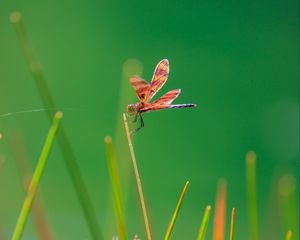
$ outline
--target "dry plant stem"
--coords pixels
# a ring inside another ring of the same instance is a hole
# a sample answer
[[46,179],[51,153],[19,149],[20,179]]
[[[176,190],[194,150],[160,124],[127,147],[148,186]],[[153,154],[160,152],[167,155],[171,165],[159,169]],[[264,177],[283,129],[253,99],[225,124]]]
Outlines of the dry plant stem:
[[187,181],[184,187],[179,200],[178,202],[172,218],[171,220],[165,236],[164,239],[165,240],[169,240],[172,233],[173,228],[179,212],[184,198],[186,193],[189,182],[190,181]]
[[228,239],[233,240],[234,240],[234,236],[235,224],[235,208],[232,208],[231,217],[230,233],[230,238]]
[[120,239],[121,240],[126,240],[127,236],[125,226],[124,214],[122,206],[121,194],[119,180],[119,176],[117,168],[115,153],[112,142],[112,138],[109,136],[105,136],[104,140],[106,147],[107,159],[110,176],[112,185],[115,210],[117,223],[118,227],[118,235]]
[[134,151],[133,147],[130,133],[127,120],[126,115],[127,114],[123,113],[123,118],[126,132],[131,156],[133,164],[136,179],[139,195],[141,204],[143,215],[146,231],[148,240],[151,240],[151,234],[149,222],[147,214],[146,206],[143,193],[142,186],[137,165]]
[[[89,228],[93,239],[103,239],[92,204],[79,170],[76,159],[65,131],[63,125],[60,125],[60,131],[57,137],[59,146],[66,164],[74,187],[81,206],[83,210]],[[33,50],[28,39],[22,20],[21,14],[18,12],[13,12],[10,16],[10,21],[14,26],[18,37],[22,47],[23,52],[32,75],[37,87],[42,100],[43,104],[46,109],[56,109],[53,99],[51,95],[41,66],[33,54]],[[50,120],[52,115],[52,114],[49,110],[47,113]]]
[[285,240],[291,240],[292,238],[292,231],[290,230],[288,230],[285,237]]
[[53,144],[54,139],[61,119],[62,118],[62,114],[63,113],[59,112],[55,114],[55,115],[47,137],[40,156],[36,169],[34,173],[28,189],[26,198],[25,198],[14,232],[12,238],[13,240],[17,240],[20,239],[23,233],[28,216],[30,212],[33,200],[40,182],[41,177],[44,171],[47,159]]
[[209,219],[211,208],[211,207],[212,206],[208,205],[205,210],[205,211],[201,224],[198,235],[197,240],[204,240],[205,235]]
[[247,188],[248,202],[248,206],[249,230],[249,234],[250,239],[254,240],[258,240],[259,239],[258,234],[258,220],[257,207],[256,186],[256,155],[254,151],[249,151],[246,155],[246,176]]
[[224,238],[225,217],[226,215],[226,206],[227,184],[226,180],[223,179],[219,181],[218,186],[217,194],[215,211],[214,222],[213,239],[216,240],[223,240]]
[[[20,134],[16,133],[10,137],[10,146],[12,150],[13,155],[17,165],[24,190],[26,192],[30,183],[30,179],[32,175],[29,169],[27,155],[24,144],[22,141]],[[51,230],[47,221],[46,214],[42,204],[40,192],[37,192],[35,199],[32,206],[32,214],[33,220],[37,230],[38,238],[44,240],[49,240],[53,239]]]

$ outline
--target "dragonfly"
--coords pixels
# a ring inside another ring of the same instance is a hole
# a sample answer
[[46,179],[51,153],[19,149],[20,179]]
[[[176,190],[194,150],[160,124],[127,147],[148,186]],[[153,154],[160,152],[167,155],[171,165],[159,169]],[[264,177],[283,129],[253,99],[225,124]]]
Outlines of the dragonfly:
[[154,71],[152,79],[150,83],[143,79],[138,76],[134,76],[130,78],[130,82],[133,87],[138,98],[139,102],[127,105],[127,111],[130,116],[134,116],[133,122],[137,122],[137,118],[140,117],[140,126],[132,131],[132,133],[136,132],[144,127],[144,123],[143,119],[142,114],[147,112],[173,108],[186,108],[195,107],[197,104],[171,104],[179,95],[182,89],[175,89],[168,92],[156,100],[152,102],[150,102],[154,96],[163,86],[166,82],[168,78],[169,72],[169,63],[168,59],[162,59],[157,65]]

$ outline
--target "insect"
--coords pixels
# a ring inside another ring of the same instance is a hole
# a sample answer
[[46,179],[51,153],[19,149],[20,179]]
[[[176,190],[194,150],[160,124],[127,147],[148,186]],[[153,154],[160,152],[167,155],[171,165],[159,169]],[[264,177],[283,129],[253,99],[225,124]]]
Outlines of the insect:
[[151,100],[154,96],[162,87],[168,79],[169,69],[169,63],[167,59],[162,59],[157,65],[154,71],[152,79],[150,83],[143,79],[138,76],[134,76],[130,78],[130,82],[134,89],[139,100],[139,102],[134,104],[129,104],[127,107],[127,111],[130,116],[134,115],[133,122],[136,122],[139,115],[140,121],[140,126],[132,132],[136,132],[144,127],[144,122],[142,116],[143,113],[151,111],[155,111],[160,110],[172,108],[182,108],[195,107],[197,104],[171,104],[179,95],[181,91],[180,89],[175,89],[168,92],[162,96],[158,99],[150,103]]

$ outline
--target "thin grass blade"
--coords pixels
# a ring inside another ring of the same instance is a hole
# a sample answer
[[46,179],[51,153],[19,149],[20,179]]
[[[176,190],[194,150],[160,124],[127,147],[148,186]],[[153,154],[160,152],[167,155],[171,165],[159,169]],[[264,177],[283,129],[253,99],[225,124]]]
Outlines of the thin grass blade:
[[124,213],[123,211],[121,195],[119,179],[119,175],[118,173],[116,160],[115,153],[112,142],[112,138],[110,136],[106,136],[104,140],[106,146],[106,150],[108,166],[112,185],[115,210],[116,217],[118,228],[118,235],[120,239],[121,240],[126,240],[127,238],[125,223]]
[[62,117],[62,113],[61,112],[57,112],[54,117],[53,120],[52,124],[49,131],[41,153],[38,163],[28,189],[26,198],[25,199],[18,219],[12,238],[14,240],[19,240],[21,237],[23,233],[28,216],[30,212],[33,200],[36,194],[36,192],[40,182],[40,180],[44,171],[46,163],[48,157],[53,144],[54,139],[58,129],[60,121]]
[[208,205],[205,210],[204,217],[203,215],[202,221],[200,226],[198,235],[197,240],[204,240],[207,227],[210,215],[211,210],[211,206],[209,205]]
[[299,236],[299,200],[297,200],[297,182],[296,178],[293,174],[289,173],[287,173],[280,177],[278,184],[279,204],[280,209],[281,229],[285,229],[283,230],[289,229],[293,232],[295,236]]
[[[17,166],[21,181],[23,187],[25,192],[28,188],[32,174],[28,164],[27,152],[20,133],[11,133],[9,139],[11,149]],[[43,206],[40,192],[37,192],[32,207],[32,213],[33,221],[37,231],[38,239],[49,240],[53,239],[53,235],[50,229],[47,219],[45,210]]]
[[[119,174],[120,178],[122,178],[122,188],[123,190],[122,201],[125,211],[127,204],[129,198],[129,194],[132,183],[131,165],[130,154],[126,145],[127,141],[126,137],[123,132],[124,126],[122,115],[128,104],[136,101],[136,97],[132,87],[129,83],[129,77],[136,75],[141,75],[143,70],[143,66],[141,62],[137,59],[127,59],[123,64],[122,69],[122,73],[120,85],[119,97],[119,101],[116,113],[116,126],[114,136],[113,135],[116,157],[117,162],[120,170],[121,169],[123,170]],[[112,194],[108,194],[106,208],[107,210],[105,228],[106,235],[111,234],[114,228],[114,223],[109,219],[113,219],[113,213],[109,210],[113,208],[112,203]],[[119,161],[120,158],[123,161]]]
[[188,184],[189,186],[189,181],[186,182],[180,197],[176,207],[173,215],[168,228],[166,234],[164,238],[164,240],[169,240],[173,230],[174,226],[175,223],[178,215],[184,198],[187,190]]

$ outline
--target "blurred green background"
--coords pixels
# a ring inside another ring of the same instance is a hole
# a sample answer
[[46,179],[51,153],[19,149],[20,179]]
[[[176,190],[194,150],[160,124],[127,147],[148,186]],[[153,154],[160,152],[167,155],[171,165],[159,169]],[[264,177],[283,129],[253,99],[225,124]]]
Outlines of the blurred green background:
[[[237,207],[236,239],[249,239],[245,174],[245,155],[250,149],[257,153],[257,189],[260,239],[282,239],[288,225],[295,229],[298,223],[296,209],[292,208],[291,213],[283,213],[278,192],[278,183],[281,177],[292,173],[292,186],[291,203],[298,205],[299,179],[299,2],[295,0],[283,1],[134,1],[45,1],[29,0],[25,1],[0,1],[0,124],[0,159],[3,163],[0,170],[0,238],[9,239],[14,228],[24,196],[11,145],[11,136],[19,136],[26,150],[26,157],[32,170],[35,166],[49,127],[49,122],[44,111],[5,115],[25,110],[44,109],[43,105],[25,60],[16,34],[9,20],[10,12],[17,10],[22,13],[25,26],[36,55],[43,67],[49,87],[59,110],[63,111],[65,127],[94,206],[105,239],[110,239],[115,232],[113,207],[110,203],[111,190],[103,141],[104,136],[111,135],[118,139],[116,148],[125,150],[118,158],[126,208],[126,219],[130,238],[136,233],[145,238],[136,186],[125,140],[125,134],[121,121],[120,108],[131,102],[120,102],[122,92],[128,89],[133,96],[123,65],[129,59],[137,59],[143,66],[142,77],[149,81],[156,65],[161,59],[168,58],[170,63],[170,75],[167,83],[157,96],[175,88],[181,88],[182,92],[176,103],[197,103],[198,108],[169,110],[145,114],[145,127],[134,137],[135,149],[149,212],[154,239],[161,239],[165,232],[185,181],[190,179],[190,185],[173,233],[173,239],[195,239],[205,206],[209,203],[214,207],[217,184],[220,178],[226,178],[228,187],[226,234],[229,235],[230,208]],[[55,145],[42,180],[41,195],[49,224],[55,239],[91,239],[86,223],[58,147]],[[37,239],[31,220],[26,227],[24,239]],[[206,239],[212,239],[212,214]],[[131,188],[125,187],[128,180]]]

